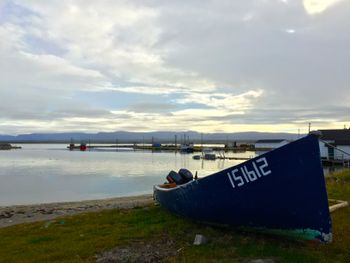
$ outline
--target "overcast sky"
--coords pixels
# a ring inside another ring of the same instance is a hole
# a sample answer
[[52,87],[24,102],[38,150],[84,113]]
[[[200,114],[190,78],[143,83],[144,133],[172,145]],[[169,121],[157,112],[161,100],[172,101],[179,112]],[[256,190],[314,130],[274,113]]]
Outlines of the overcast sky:
[[310,121],[313,129],[350,127],[350,0],[211,0],[169,1],[135,0],[120,1],[58,0],[42,1],[32,0],[14,1],[0,0],[0,134],[14,134],[40,132],[82,131],[91,132],[125,130],[130,131],[173,131],[194,130],[200,132],[234,132],[245,131],[306,132]]

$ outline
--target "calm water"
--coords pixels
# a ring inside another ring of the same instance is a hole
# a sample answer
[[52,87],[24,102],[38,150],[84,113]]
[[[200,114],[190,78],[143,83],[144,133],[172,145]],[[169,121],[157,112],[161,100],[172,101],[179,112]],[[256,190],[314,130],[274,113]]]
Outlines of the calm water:
[[[165,177],[170,170],[178,170],[184,167],[194,172],[198,170],[198,176],[202,177],[239,163],[243,161],[231,160],[225,160],[205,161],[192,159],[193,154],[182,154],[171,152],[160,152],[121,150],[115,151],[105,148],[98,151],[90,151],[84,152],[67,150],[65,144],[22,144],[22,150],[0,151],[0,205],[26,204],[48,202],[84,200],[152,193],[152,186],[165,181]],[[255,152],[234,153],[226,153],[226,156],[249,157],[255,156]]]

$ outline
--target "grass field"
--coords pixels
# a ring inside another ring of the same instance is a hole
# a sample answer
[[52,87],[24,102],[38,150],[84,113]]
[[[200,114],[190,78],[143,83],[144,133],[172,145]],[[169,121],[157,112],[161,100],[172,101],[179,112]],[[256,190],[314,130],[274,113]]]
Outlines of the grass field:
[[[146,246],[169,251],[169,255],[164,260],[170,262],[246,262],[251,259],[271,259],[275,262],[350,262],[350,208],[348,207],[335,211],[332,215],[333,225],[333,242],[326,245],[289,239],[285,237],[264,234],[248,231],[207,226],[171,215],[158,206],[153,205],[148,207],[129,209],[106,210],[101,212],[89,213],[61,218],[51,221],[24,224],[0,229],[0,262],[94,262],[96,254],[118,247],[137,249]],[[329,198],[346,200],[350,201],[350,169],[335,174],[327,178],[327,187]],[[209,237],[209,241],[206,245],[192,246],[194,236],[199,233]],[[172,243],[166,243],[168,239]]]

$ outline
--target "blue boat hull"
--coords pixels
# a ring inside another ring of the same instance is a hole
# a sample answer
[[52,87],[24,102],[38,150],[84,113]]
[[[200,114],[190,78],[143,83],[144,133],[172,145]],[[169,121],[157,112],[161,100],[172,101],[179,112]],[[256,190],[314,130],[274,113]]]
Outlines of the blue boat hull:
[[318,239],[324,242],[330,242],[332,237],[331,230],[331,220],[328,205],[328,201],[323,170],[321,165],[318,138],[312,134],[240,164],[211,175],[171,189],[165,189],[158,186],[154,186],[154,196],[161,206],[176,214],[204,222],[234,226],[244,226],[266,229],[298,231],[314,239]]

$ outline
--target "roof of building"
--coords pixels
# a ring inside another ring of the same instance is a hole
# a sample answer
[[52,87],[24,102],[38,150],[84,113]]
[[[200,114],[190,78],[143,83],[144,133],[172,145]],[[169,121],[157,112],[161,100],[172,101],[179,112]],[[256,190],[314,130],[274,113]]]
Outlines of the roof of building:
[[331,130],[318,130],[322,133],[321,138],[321,139],[326,140],[345,141],[350,141],[350,129],[333,129]]
[[263,140],[265,139],[256,141],[256,143],[279,143],[287,140],[281,139],[269,139]]
[[338,146],[343,145],[350,145],[350,140],[335,140],[334,145]]

